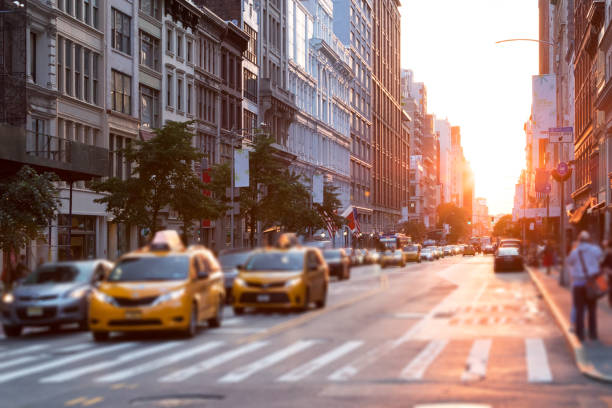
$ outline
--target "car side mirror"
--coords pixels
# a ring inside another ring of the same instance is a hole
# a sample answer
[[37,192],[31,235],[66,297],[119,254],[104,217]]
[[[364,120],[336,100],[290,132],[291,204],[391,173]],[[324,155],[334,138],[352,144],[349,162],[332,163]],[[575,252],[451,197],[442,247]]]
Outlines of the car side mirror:
[[245,266],[246,265],[241,264],[237,264],[235,268],[238,270],[244,270]]

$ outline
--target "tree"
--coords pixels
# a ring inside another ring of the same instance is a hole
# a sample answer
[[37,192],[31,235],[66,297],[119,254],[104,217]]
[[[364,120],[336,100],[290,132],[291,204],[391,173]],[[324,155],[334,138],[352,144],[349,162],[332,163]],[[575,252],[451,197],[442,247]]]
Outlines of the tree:
[[493,236],[500,237],[519,238],[521,234],[520,227],[518,223],[513,222],[512,215],[505,215],[500,218],[494,226],[493,231]]
[[450,232],[447,237],[447,241],[453,243],[464,237],[468,233],[467,228],[467,216],[464,209],[458,207],[452,203],[444,203],[439,205],[437,210],[439,222],[439,228],[446,224],[450,225]]
[[401,231],[412,238],[413,242],[421,242],[425,240],[427,232],[427,229],[423,222],[419,221],[413,221],[415,220],[402,223],[400,227]]
[[60,205],[57,189],[53,183],[58,180],[57,175],[50,173],[39,174],[29,166],[24,166],[13,176],[0,182],[0,235],[0,248],[6,253],[14,252],[39,236],[41,230],[56,214]]
[[135,141],[119,151],[127,162],[132,164],[132,177],[125,180],[113,177],[101,182],[92,183],[92,188],[99,192],[108,193],[103,197],[94,201],[107,205],[107,211],[113,214],[116,222],[148,227],[153,234],[158,230],[158,217],[161,210],[168,206],[176,210],[183,225],[183,236],[187,235],[193,226],[195,220],[217,218],[225,209],[222,203],[204,193],[206,186],[193,170],[192,163],[201,160],[203,156],[192,144],[193,135],[189,130],[190,122],[178,122],[168,121],[164,127],[155,130],[155,136],[147,141]]

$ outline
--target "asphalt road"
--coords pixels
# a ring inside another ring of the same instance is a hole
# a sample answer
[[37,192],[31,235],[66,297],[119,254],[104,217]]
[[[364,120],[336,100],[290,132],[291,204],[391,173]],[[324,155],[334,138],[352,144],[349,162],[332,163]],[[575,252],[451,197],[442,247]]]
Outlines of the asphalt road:
[[327,308],[303,313],[250,313],[236,318],[228,307],[221,329],[202,328],[198,336],[189,340],[170,335],[140,335],[118,336],[103,345],[92,342],[89,333],[68,329],[55,333],[43,330],[28,330],[20,339],[5,339],[0,333],[0,408],[35,407],[211,407],[293,407],[411,407],[437,403],[469,403],[495,407],[612,407],[612,392],[608,386],[588,380],[577,371],[562,336],[526,273],[492,274],[492,257],[450,257],[439,261],[384,269],[373,266],[353,268],[351,281],[331,283]]

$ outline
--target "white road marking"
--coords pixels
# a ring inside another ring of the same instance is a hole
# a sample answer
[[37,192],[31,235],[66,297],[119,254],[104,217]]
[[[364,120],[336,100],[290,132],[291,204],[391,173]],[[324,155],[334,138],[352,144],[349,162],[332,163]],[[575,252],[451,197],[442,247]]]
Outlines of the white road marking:
[[302,340],[292,344],[291,346],[285,348],[243,367],[237,369],[229,373],[217,381],[223,383],[237,383],[247,378],[253,374],[282,361],[289,357],[306,349],[319,342],[315,340]]
[[27,356],[19,357],[15,359],[6,361],[4,362],[0,362],[0,369],[3,369],[11,367],[39,359],[41,357],[38,355],[33,355],[31,356]]
[[49,345],[47,344],[38,344],[36,345],[28,346],[20,348],[10,350],[0,353],[0,359],[8,357],[12,357],[16,355],[25,354],[42,350],[49,347]]
[[123,343],[115,345],[100,347],[95,349],[50,361],[46,363],[9,372],[8,373],[0,374],[0,383],[2,383],[18,378],[24,377],[28,375],[38,373],[47,370],[66,365],[82,360],[99,355],[120,350],[133,346],[136,343]]
[[433,340],[401,371],[400,378],[408,380],[421,380],[426,370],[444,349],[448,343],[448,339],[439,339],[437,340]]
[[70,346],[65,347],[58,350],[59,352],[66,353],[80,351],[90,348],[93,346],[91,343],[84,343],[82,344],[78,344]]
[[492,340],[490,339],[479,339],[474,341],[472,348],[466,362],[466,368],[461,377],[461,381],[471,381],[484,378],[486,375],[488,361]]
[[184,350],[159,359],[150,361],[146,363],[100,377],[95,380],[97,382],[106,382],[104,383],[121,381],[139,374],[152,371],[188,358],[193,356],[207,352],[222,346],[225,343],[221,341],[211,341],[197,346],[189,347]]
[[543,340],[539,338],[531,338],[525,339],[527,363],[527,373],[528,381],[541,383],[548,382],[552,382],[552,373],[551,373],[546,351]]
[[334,349],[303,365],[296,368],[277,379],[280,382],[296,382],[306,377],[326,365],[360,347],[363,343],[363,341],[349,341]]
[[224,319],[222,323],[223,325],[224,326],[235,326],[244,323],[244,319],[242,318],[230,318],[228,319]]
[[472,309],[474,309],[477,303],[483,294],[486,289],[488,285],[488,282],[484,282],[478,292],[476,296],[473,300],[471,304]]
[[63,382],[94,372],[103,370],[122,364],[141,358],[145,356],[169,349],[177,346],[183,342],[171,342],[149,347],[142,348],[136,351],[131,351],[127,353],[123,354],[112,360],[100,362],[96,364],[83,366],[75,369],[57,373],[51,376],[45,377],[38,381],[42,383],[56,383]]
[[158,382],[181,382],[197,374],[207,371],[231,360],[259,349],[268,344],[267,340],[248,344],[239,348],[232,350],[203,361],[199,363],[181,370],[174,372],[159,379]]
[[267,329],[259,328],[245,327],[243,328],[221,328],[210,331],[210,334],[251,334],[265,332],[266,330]]
[[408,313],[398,313],[394,315],[395,318],[404,319],[420,319],[426,316],[426,314],[424,313],[410,312],[406,312]]

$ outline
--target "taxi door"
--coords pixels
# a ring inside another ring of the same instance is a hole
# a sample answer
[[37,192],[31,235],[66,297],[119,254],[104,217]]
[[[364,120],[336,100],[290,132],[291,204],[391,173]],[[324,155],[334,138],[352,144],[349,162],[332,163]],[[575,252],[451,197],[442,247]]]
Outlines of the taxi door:
[[324,265],[314,251],[308,251],[306,254],[306,258],[305,262],[306,268],[307,280],[309,283],[311,300],[322,298],[325,285],[325,269]]
[[197,300],[198,308],[198,315],[200,320],[207,318],[210,314],[209,310],[210,306],[210,300],[208,294],[209,279],[208,281],[209,272],[207,269],[207,264],[202,254],[196,254],[193,255],[192,262],[194,271],[191,280],[193,296]]
[[203,257],[205,266],[208,276],[206,283],[206,296],[208,303],[208,315],[213,318],[217,312],[216,308],[219,307],[223,308],[225,300],[225,290],[222,270],[220,264],[217,262],[212,253],[208,252]]

